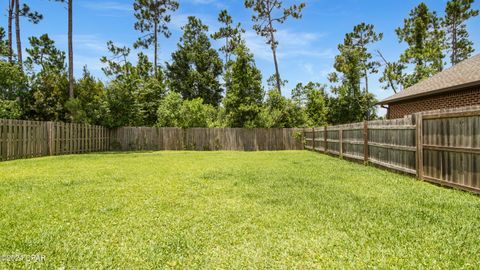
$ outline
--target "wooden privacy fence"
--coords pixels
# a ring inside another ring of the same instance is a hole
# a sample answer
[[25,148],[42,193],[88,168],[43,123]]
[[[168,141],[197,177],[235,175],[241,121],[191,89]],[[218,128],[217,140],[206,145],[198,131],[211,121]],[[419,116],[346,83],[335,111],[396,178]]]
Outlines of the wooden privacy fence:
[[104,151],[109,150],[110,140],[109,129],[99,126],[70,123],[29,121],[13,120],[6,120],[0,119],[0,161],[43,156]]
[[249,151],[282,150],[302,150],[303,146],[301,136],[302,129],[278,128],[269,129],[257,128],[252,129],[238,128],[191,128],[187,129],[175,128],[166,128],[144,127],[140,128],[132,127],[124,127],[113,130],[111,136],[113,149],[124,150],[193,150],[201,151],[218,150]]
[[418,178],[437,183],[480,193],[480,106],[420,113],[402,119],[373,121],[343,125],[309,129],[260,129],[222,128],[211,129],[201,128],[184,129],[176,128],[127,127],[115,129],[108,129],[104,127],[72,123],[44,122],[12,120],[0,120],[0,161],[51,155],[72,154],[116,150],[124,151],[137,150],[228,150],[248,151],[269,150],[295,150],[308,149],[354,159],[410,174],[415,174]]
[[156,150],[228,150],[251,151],[274,150],[299,150],[303,149],[301,129],[254,129],[232,128],[195,128],[187,129],[175,128],[129,127],[110,129],[99,126],[71,123],[6,120],[0,119],[0,161],[54,155],[107,151]]
[[417,175],[420,179],[475,192],[480,194],[480,107],[463,108],[419,113],[402,119],[384,120],[308,129],[304,129],[304,141],[306,149],[323,152],[343,157],[362,161],[406,173]]

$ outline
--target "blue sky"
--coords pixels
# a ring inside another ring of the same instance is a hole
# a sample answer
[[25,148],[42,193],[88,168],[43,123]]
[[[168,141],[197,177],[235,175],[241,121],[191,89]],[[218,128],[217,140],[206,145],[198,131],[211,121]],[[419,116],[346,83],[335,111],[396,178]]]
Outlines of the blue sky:
[[[342,42],[345,34],[352,30],[353,26],[361,22],[375,24],[377,31],[384,33],[384,40],[374,45],[373,49],[380,49],[389,60],[396,60],[406,46],[398,42],[394,29],[402,25],[403,20],[412,8],[422,1],[413,0],[307,0],[302,20],[290,20],[279,26],[278,38],[280,43],[278,50],[280,69],[283,78],[289,81],[288,85],[283,89],[284,95],[289,96],[292,88],[299,82],[313,81],[327,83],[327,74],[333,71],[333,59],[337,52],[337,45]],[[107,55],[106,42],[112,40],[118,45],[131,46],[140,34],[134,30],[133,1],[121,0],[74,0],[74,37],[75,71],[76,77],[81,74],[82,66],[87,65],[91,72],[102,80],[106,79],[101,70],[102,65],[99,60],[100,56]],[[247,31],[245,37],[250,48],[254,54],[258,67],[262,70],[265,80],[274,72],[271,52],[262,38],[256,36],[252,29],[251,11],[243,7],[243,0],[180,0],[180,8],[173,16],[170,27],[173,34],[170,39],[160,39],[160,62],[169,61],[181,34],[181,26],[185,24],[187,17],[192,15],[201,18],[203,22],[209,26],[211,33],[218,29],[217,14],[221,9],[228,9],[235,21],[239,21]],[[23,44],[27,45],[27,37],[47,33],[56,41],[58,47],[66,51],[67,47],[67,12],[64,5],[44,0],[32,0],[28,3],[35,9],[44,14],[44,19],[38,26],[23,22]],[[469,28],[476,50],[480,50],[480,17],[470,20]],[[372,76],[370,89],[380,99],[387,97],[393,93],[381,89],[376,76]],[[430,8],[442,14],[447,0],[424,0]],[[5,27],[6,21],[6,7],[4,7],[3,18],[1,25]],[[215,47],[219,47],[219,43],[212,41]],[[480,6],[478,2],[473,5],[478,9]],[[285,5],[296,1],[284,1]]]

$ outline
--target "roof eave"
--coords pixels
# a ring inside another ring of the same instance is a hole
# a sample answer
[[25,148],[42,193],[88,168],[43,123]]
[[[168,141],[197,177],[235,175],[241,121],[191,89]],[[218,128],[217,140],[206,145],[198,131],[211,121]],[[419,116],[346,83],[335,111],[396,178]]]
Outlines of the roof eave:
[[439,94],[452,91],[461,90],[477,86],[480,86],[480,80],[478,81],[472,82],[464,84],[454,86],[445,88],[417,94],[413,95],[409,95],[402,97],[392,99],[388,99],[388,98],[377,103],[377,105],[387,105],[392,103],[396,103],[396,102],[408,100],[430,95]]

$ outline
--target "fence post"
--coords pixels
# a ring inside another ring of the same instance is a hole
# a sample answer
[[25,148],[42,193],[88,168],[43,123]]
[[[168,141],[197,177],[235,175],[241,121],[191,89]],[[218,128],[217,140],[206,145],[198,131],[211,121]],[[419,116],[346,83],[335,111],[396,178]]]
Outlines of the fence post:
[[[303,126],[302,131],[302,135],[301,140],[302,146],[302,150],[305,150],[306,139],[304,138],[306,138],[305,135],[305,129]],[[256,130],[255,133],[255,137],[257,137],[256,134]]]
[[364,142],[364,163],[367,164],[368,162],[369,155],[368,136],[368,121],[366,120],[364,120],[364,128],[363,132]]
[[186,128],[182,128],[182,139],[183,149],[185,150],[189,150],[187,144],[187,131],[186,131],[187,129]]
[[46,123],[47,127],[47,147],[48,151],[47,151],[49,156],[55,155],[54,154],[53,147],[54,139],[54,135],[53,122],[50,122],[50,121]]
[[343,130],[341,127],[339,130],[339,157],[342,158],[343,158]]
[[416,144],[417,148],[416,155],[416,163],[417,176],[419,179],[423,179],[423,117],[421,113],[417,113],[415,118],[416,122]]
[[315,128],[312,128],[312,150],[315,151]]
[[324,152],[327,153],[328,145],[328,133],[327,126],[324,126]]

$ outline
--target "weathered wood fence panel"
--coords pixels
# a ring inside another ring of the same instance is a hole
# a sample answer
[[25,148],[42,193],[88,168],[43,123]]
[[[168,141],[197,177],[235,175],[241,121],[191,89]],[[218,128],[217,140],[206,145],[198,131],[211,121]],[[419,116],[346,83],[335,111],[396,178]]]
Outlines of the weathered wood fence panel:
[[367,122],[368,136],[368,161],[377,165],[404,172],[414,174],[416,173],[416,127],[413,123],[412,117],[406,117],[408,118],[400,119]]
[[[416,162],[415,125],[412,124],[412,117],[408,117],[400,120],[389,120],[373,121],[311,129],[304,129],[305,145],[306,149],[319,151],[352,159],[367,161],[375,164],[393,169],[397,169],[409,173],[415,174],[416,168]],[[313,149],[313,143],[315,143],[315,147]]]
[[105,151],[109,150],[110,140],[109,130],[105,127],[71,123],[47,122],[12,120],[8,120],[0,119],[0,161],[36,157],[51,155],[73,154],[89,152]]
[[258,128],[254,129],[232,128],[195,128],[183,129],[179,128],[129,127],[125,127],[112,130],[112,150],[121,150],[125,151],[136,150],[190,150],[203,151],[222,150],[245,151],[284,150],[303,150],[301,135],[302,137],[301,129],[264,129]]
[[122,151],[131,151],[152,150],[156,151],[161,150],[180,150],[184,149],[184,145],[183,132],[181,128],[166,128],[144,127],[124,127],[111,130],[111,150]]
[[475,192],[480,194],[480,106],[469,107],[420,113],[400,119],[372,121],[351,124],[310,129],[304,129],[304,143],[306,149],[318,151],[352,159],[360,160],[401,172],[417,175],[420,179]]
[[423,170],[422,177],[426,180],[446,185],[465,189],[476,192],[480,192],[480,110],[472,109],[460,112],[453,110],[446,110],[437,112],[425,113],[422,117],[423,132],[420,147],[423,153],[422,164]]

